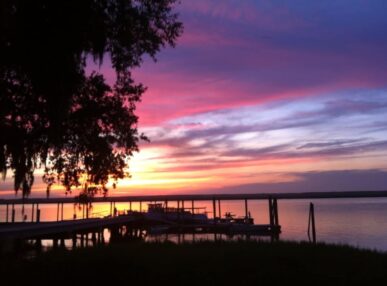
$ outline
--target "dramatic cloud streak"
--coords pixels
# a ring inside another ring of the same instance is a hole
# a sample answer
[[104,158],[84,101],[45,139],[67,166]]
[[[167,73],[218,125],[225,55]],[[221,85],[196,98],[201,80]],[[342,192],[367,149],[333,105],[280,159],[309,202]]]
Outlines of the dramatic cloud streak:
[[185,32],[177,49],[163,52],[158,63],[146,62],[143,68],[137,71],[136,75],[138,79],[147,83],[150,87],[140,111],[143,124],[158,124],[164,121],[187,115],[233,107],[264,103],[281,99],[296,100],[306,96],[315,96],[323,93],[357,89],[386,88],[387,40],[385,36],[386,19],[380,11],[387,10],[384,2],[374,1],[366,4],[360,1],[352,1],[342,6],[329,1],[320,4],[303,1],[297,3],[284,1],[281,5],[258,3],[254,1],[206,1],[183,1],[180,9],[182,18],[185,23]]

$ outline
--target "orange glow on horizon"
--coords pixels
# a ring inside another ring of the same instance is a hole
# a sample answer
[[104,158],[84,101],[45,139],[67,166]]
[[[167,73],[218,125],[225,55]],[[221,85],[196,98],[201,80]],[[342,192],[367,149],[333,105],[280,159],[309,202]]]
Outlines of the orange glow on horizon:
[[[181,160],[169,155],[170,150],[166,148],[155,148],[144,148],[131,159],[129,170],[132,177],[119,180],[116,189],[112,188],[113,182],[108,183],[109,196],[124,195],[166,194],[181,193],[210,192],[217,189],[248,184],[270,184],[299,182],[302,178],[302,173],[318,171],[347,170],[349,165],[352,169],[365,170],[377,167],[384,168],[386,156],[375,155],[372,161],[366,160],[361,156],[357,157],[341,157],[337,158],[327,157],[311,157],[289,158],[270,156],[261,159],[237,158],[220,158],[216,162],[210,154],[202,160],[197,159],[202,157]],[[36,171],[37,182],[34,186],[33,196],[45,196],[46,185],[39,181],[43,173],[41,169]],[[51,193],[54,196],[64,196],[64,187],[57,185],[53,185]],[[15,194],[11,189],[1,194],[8,196]],[[76,190],[70,196],[79,194]],[[362,156],[370,156],[369,153]]]

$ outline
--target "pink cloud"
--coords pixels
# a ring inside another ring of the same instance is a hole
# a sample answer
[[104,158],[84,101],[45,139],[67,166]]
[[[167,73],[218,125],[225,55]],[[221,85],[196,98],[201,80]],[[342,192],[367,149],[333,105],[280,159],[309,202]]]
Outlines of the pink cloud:
[[[135,79],[149,87],[138,107],[141,126],[151,126],[176,118],[199,113],[217,110],[265,103],[278,100],[292,100],[309,96],[316,96],[328,92],[335,92],[348,89],[387,87],[387,74],[383,46],[367,41],[341,34],[329,26],[318,27],[315,20],[308,21],[292,12],[284,5],[274,8],[268,4],[260,6],[253,2],[227,1],[184,1],[178,8],[185,26],[185,32],[178,43],[176,49],[167,49],[160,54],[158,62],[145,61],[141,68],[134,71]],[[111,83],[114,79],[114,75],[107,62],[101,70]],[[283,25],[283,29],[278,29],[276,25]]]

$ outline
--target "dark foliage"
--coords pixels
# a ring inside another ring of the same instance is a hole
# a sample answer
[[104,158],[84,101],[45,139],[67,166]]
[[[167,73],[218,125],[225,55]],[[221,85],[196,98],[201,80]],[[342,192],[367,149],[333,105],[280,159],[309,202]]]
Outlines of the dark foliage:
[[277,243],[261,242],[241,242],[200,242],[189,244],[176,245],[171,243],[125,243],[70,251],[60,250],[44,253],[33,259],[18,259],[13,255],[0,261],[0,274],[4,283],[10,282],[14,285],[21,285],[33,281],[53,284],[58,283],[58,277],[67,282],[79,281],[84,279],[86,283],[116,285],[232,285],[237,286],[250,285],[384,285],[387,281],[386,267],[387,263],[387,254],[357,249],[345,246],[284,242]]
[[[135,84],[131,76],[131,69],[141,64],[143,55],[148,54],[153,58],[164,45],[174,45],[183,28],[172,9],[176,0],[151,1],[147,0],[58,0],[54,1],[44,0],[2,0],[0,4],[0,170],[5,178],[7,168],[14,172],[15,191],[21,189],[24,196],[28,195],[34,180],[33,171],[40,166],[45,168],[44,180],[49,188],[55,183],[62,183],[68,191],[84,182],[85,190],[93,192],[99,189],[106,191],[105,185],[110,177],[114,179],[122,178],[127,175],[124,170],[129,156],[138,149],[137,143],[145,137],[137,132],[137,117],[134,112],[136,105],[145,89],[141,84]],[[102,75],[95,72],[90,75],[85,74],[86,60],[91,57],[100,65],[105,57],[109,57],[116,72],[116,83],[109,87]]]

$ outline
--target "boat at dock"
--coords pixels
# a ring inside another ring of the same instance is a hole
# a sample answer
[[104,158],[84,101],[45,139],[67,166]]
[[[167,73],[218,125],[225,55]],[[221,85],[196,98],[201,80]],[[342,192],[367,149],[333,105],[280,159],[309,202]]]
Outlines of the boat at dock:
[[[182,208],[167,207],[161,203],[154,203],[152,204],[148,204],[148,210],[145,214],[145,218],[149,220],[158,221],[163,221],[167,223],[196,224],[205,223],[209,220],[205,212],[201,213],[195,213],[186,209]],[[198,210],[199,208],[193,209]]]
[[258,235],[279,234],[281,231],[279,225],[256,225],[249,212],[247,216],[241,217],[237,217],[227,212],[223,218],[216,217],[212,219],[209,219],[206,212],[196,213],[183,208],[169,208],[161,203],[148,204],[148,211],[144,214],[146,219],[158,223],[148,226],[148,234],[153,235],[158,235],[168,233],[172,234],[185,233],[222,233],[230,235],[239,234]]
[[229,212],[226,212],[223,218],[216,218],[214,221],[217,229],[221,229],[223,232],[231,235],[238,234],[260,235],[269,234],[278,234],[281,232],[281,228],[279,225],[261,224],[254,224],[254,220],[249,212],[246,216],[237,217]]
[[222,218],[216,218],[215,220],[219,223],[226,223],[238,225],[252,225],[254,224],[254,220],[251,215],[250,212],[245,216],[241,217],[237,217],[231,213],[230,212],[226,212],[224,217]]

